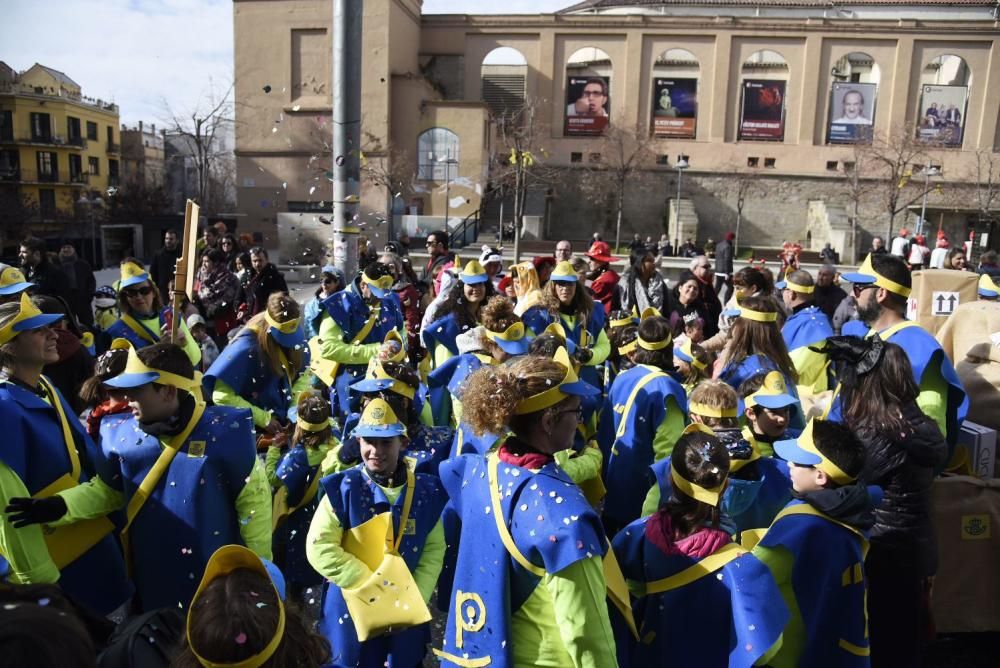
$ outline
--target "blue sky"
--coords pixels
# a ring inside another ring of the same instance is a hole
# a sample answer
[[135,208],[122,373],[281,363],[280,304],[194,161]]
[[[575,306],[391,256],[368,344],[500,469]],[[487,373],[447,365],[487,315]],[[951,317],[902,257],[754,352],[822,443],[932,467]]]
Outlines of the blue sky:
[[[160,126],[169,117],[167,107],[182,112],[206,106],[208,96],[225,92],[232,80],[232,0],[3,0],[4,21],[0,22],[0,59],[21,72],[38,62],[66,73],[81,86],[85,95],[118,102],[122,121],[132,127],[140,120]],[[496,13],[497,3],[483,0],[425,0],[424,13]],[[503,13],[551,12],[572,4],[573,0],[508,0],[503,3]]]

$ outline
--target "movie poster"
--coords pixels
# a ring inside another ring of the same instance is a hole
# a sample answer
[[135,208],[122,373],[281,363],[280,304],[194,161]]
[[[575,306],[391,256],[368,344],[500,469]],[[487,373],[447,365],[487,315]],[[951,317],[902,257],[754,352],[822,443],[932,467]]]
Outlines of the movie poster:
[[967,108],[968,88],[964,86],[926,84],[922,86],[922,91],[918,122],[917,136],[919,140],[934,143],[939,142],[949,146],[961,146],[963,138],[965,118]]
[[782,141],[784,133],[784,106],[786,85],[786,81],[764,80],[743,80],[742,85],[742,94],[739,139],[746,140]]
[[828,142],[833,143],[870,143],[875,107],[877,84],[869,83],[836,82],[832,84],[828,132]]
[[652,104],[652,130],[655,137],[688,138],[693,139],[696,135],[697,97],[697,78],[675,78],[657,77],[653,79]]
[[610,77],[594,76],[570,75],[567,80],[566,107],[564,131],[565,136],[601,136],[608,125],[610,104]]

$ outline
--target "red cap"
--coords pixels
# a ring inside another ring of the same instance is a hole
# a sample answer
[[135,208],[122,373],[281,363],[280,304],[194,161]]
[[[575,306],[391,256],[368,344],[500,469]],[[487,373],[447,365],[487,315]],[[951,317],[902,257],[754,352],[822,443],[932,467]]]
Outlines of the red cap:
[[498,286],[498,290],[501,294],[505,293],[507,287],[509,287],[512,283],[512,275],[507,275],[499,282]]
[[613,261],[614,257],[612,256],[610,247],[606,242],[600,241],[595,241],[585,255],[598,262],[609,263]]
[[532,259],[532,263],[537,272],[543,265],[548,264],[554,267],[557,263],[555,257],[549,256],[536,256]]

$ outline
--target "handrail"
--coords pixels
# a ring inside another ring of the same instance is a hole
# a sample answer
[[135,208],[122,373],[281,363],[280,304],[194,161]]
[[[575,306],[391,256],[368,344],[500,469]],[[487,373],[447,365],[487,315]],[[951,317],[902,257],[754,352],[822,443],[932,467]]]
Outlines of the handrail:
[[[479,224],[479,210],[469,214],[456,226],[454,230],[449,231],[449,248],[461,248],[475,242],[478,238]],[[471,225],[471,240],[469,233]]]

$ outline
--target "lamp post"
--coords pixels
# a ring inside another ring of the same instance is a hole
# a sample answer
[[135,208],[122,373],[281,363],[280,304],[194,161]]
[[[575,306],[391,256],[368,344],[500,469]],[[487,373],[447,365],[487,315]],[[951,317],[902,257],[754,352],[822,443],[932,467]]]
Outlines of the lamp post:
[[931,176],[937,176],[941,174],[941,170],[932,166],[928,163],[924,170],[925,180],[920,219],[918,222],[916,234],[922,234],[925,218],[928,192],[929,188],[929,180]]
[[92,253],[91,258],[94,269],[99,269],[103,263],[98,261],[97,255],[96,232],[96,220],[94,207],[103,205],[103,200],[99,197],[95,196],[93,199],[89,199],[85,193],[76,201],[77,205],[88,212],[91,231],[91,249]]
[[689,162],[682,157],[674,164],[674,168],[677,172],[677,196],[675,202],[675,228],[674,251],[676,255],[679,248],[679,239],[681,235],[680,203],[682,188],[682,176],[683,170],[689,167]]
[[446,149],[445,155],[438,158],[438,162],[443,162],[446,170],[445,179],[445,205],[444,228],[444,232],[450,236],[450,231],[448,227],[448,222],[450,214],[450,171],[451,167],[455,162],[451,155],[451,149],[450,147]]

